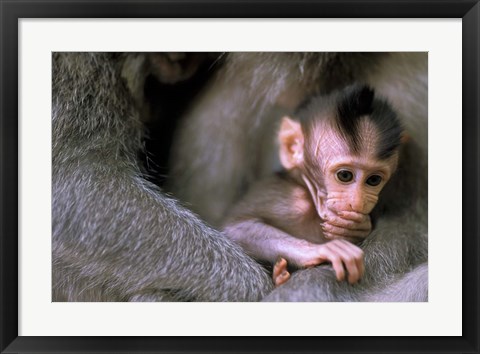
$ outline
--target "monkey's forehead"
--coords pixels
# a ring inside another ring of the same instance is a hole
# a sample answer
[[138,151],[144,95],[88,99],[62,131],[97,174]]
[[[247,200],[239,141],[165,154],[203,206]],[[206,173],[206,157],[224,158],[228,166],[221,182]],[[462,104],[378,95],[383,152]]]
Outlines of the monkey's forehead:
[[328,153],[333,154],[337,153],[342,154],[351,154],[369,156],[373,157],[378,155],[380,137],[380,133],[377,126],[372,122],[369,116],[363,116],[358,122],[356,130],[356,136],[352,137],[348,133],[343,131],[338,125],[335,125],[334,120],[323,117],[308,129],[307,138],[307,143],[314,156],[319,156],[323,152],[324,154]]
[[342,155],[346,155],[350,153],[350,148],[348,144],[345,140],[340,134],[336,132],[331,129],[325,130],[319,130],[318,133],[311,136],[308,140],[310,146],[310,150],[313,154],[314,157],[329,156],[338,154]]
[[343,166],[361,169],[367,172],[375,172],[373,171],[381,172],[388,176],[391,174],[396,167],[397,161],[397,155],[393,155],[385,160],[380,160],[373,156],[365,154],[361,155],[338,155],[330,156],[328,162],[328,166],[325,166],[330,170],[334,170]]
[[351,148],[345,136],[341,132],[334,128],[330,122],[325,120],[317,121],[317,123],[309,129],[306,135],[306,141],[307,149],[316,157],[327,154],[347,154],[351,152]]
[[[307,160],[314,165],[318,166],[324,170],[340,164],[354,166],[368,170],[381,169],[394,169],[398,160],[398,153],[394,154],[386,159],[378,159],[374,136],[362,143],[360,151],[354,151],[348,143],[339,133],[332,131],[320,131],[314,139],[308,139],[306,143],[306,148]],[[369,138],[369,134],[364,137]]]

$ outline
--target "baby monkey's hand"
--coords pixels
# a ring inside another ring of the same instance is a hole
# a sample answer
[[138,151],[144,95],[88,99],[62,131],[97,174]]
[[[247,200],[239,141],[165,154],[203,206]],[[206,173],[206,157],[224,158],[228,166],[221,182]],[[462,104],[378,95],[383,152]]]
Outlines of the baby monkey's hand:
[[[364,273],[364,255],[362,250],[357,246],[345,240],[335,240],[320,244],[309,244],[306,247],[299,249],[297,254],[290,254],[289,258],[292,263],[301,268],[310,268],[325,263],[330,262],[336,275],[338,281],[346,280],[351,284],[357,283]],[[272,278],[276,287],[284,283],[290,278],[290,274],[287,269],[287,260],[283,258],[278,258],[274,266]]]
[[359,242],[369,235],[372,229],[371,220],[369,215],[359,213],[351,211],[340,211],[335,214],[331,213],[328,218],[321,224],[324,236],[328,239],[343,239],[354,243]]
[[348,280],[349,284],[354,284],[363,276],[364,270],[364,255],[362,250],[357,246],[345,240],[333,240],[320,245],[316,245],[311,248],[310,252],[306,251],[304,255],[306,257],[302,265],[306,267],[310,267],[327,262],[331,263],[338,281]]

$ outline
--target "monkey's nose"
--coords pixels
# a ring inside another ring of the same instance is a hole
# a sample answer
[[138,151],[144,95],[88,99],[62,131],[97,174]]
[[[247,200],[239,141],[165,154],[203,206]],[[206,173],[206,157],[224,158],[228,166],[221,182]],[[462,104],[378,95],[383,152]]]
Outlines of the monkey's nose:
[[348,203],[351,210],[352,211],[360,213],[364,213],[365,205],[366,204],[362,198],[361,198],[348,202],[350,203]]

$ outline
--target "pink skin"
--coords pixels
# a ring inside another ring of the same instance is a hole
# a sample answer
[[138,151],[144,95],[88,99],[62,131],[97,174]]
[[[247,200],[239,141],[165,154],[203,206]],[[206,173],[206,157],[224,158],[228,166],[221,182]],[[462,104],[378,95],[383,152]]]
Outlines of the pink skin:
[[[352,154],[351,149],[345,139],[327,124],[328,120],[320,120],[308,139],[304,134],[300,123],[285,116],[282,122],[279,136],[280,142],[280,158],[283,165],[287,170],[300,176],[307,188],[321,222],[323,236],[331,241],[321,244],[310,244],[302,247],[301,256],[293,258],[297,264],[308,267],[327,262],[331,262],[338,280],[346,279],[351,283],[357,282],[364,273],[363,251],[350,242],[358,242],[369,235],[372,227],[369,214],[375,206],[380,192],[396,169],[398,158],[397,152],[385,160],[377,160],[376,155],[378,133],[370,121],[365,119],[358,125],[361,138],[359,153]],[[285,262],[275,264],[274,273],[274,281],[277,286],[284,283],[289,277]],[[310,160],[316,161],[315,166],[306,166],[304,154],[310,154]],[[349,178],[341,180],[340,175],[347,171]],[[372,178],[376,178],[378,183],[372,183]],[[320,177],[313,180],[312,175]]]
[[[397,164],[398,157],[396,154],[386,161],[379,161],[368,154],[354,158],[348,155],[338,154],[328,163],[324,165],[325,187],[323,191],[315,184],[317,198],[314,199],[318,214],[326,222],[322,223],[325,238],[345,238],[351,240],[367,237],[371,231],[371,224],[369,215],[378,201],[378,195],[390,178]],[[340,181],[337,176],[338,171],[346,171],[352,172],[353,177],[352,181],[346,182]],[[371,186],[367,182],[371,176],[381,176],[381,182],[375,186]]]
[[[359,132],[358,153],[353,154],[350,147],[343,137],[328,125],[329,119],[319,119],[317,124],[305,136],[300,123],[285,117],[279,130],[280,159],[290,178],[265,180],[257,185],[238,205],[224,231],[253,257],[274,262],[273,281],[278,287],[290,278],[287,268],[287,261],[299,267],[312,267],[329,261],[339,281],[347,280],[351,284],[355,283],[364,275],[364,252],[354,244],[368,236],[372,228],[369,214],[377,202],[379,193],[396,168],[397,154],[386,160],[376,159],[377,136],[375,128],[366,120],[360,121]],[[285,259],[278,260],[279,255]]]
[[275,264],[274,267],[272,277],[274,283],[276,287],[280,286],[284,283],[290,278],[290,274],[287,269],[287,262],[284,258],[280,258]]
[[[348,280],[350,284],[356,283],[364,275],[363,251],[358,247],[347,241],[338,239],[320,245],[314,244],[302,250],[302,257],[305,261],[299,261],[303,267],[310,268],[323,263],[330,262],[335,272],[338,281]],[[275,263],[272,277],[275,286],[279,286],[284,283],[290,278],[290,274],[287,269],[287,261],[283,258],[281,258]]]
[[[311,182],[307,177],[303,176],[311,195],[319,216],[323,220],[322,227],[325,238],[343,238],[352,241],[361,239],[369,235],[371,231],[370,213],[377,203],[379,193],[390,177],[396,163],[396,156],[392,159],[384,162],[380,162],[372,158],[357,158],[355,162],[351,157],[337,154],[334,159],[335,163],[329,165],[325,163],[324,182],[324,187],[319,186],[319,183]],[[353,176],[352,181],[342,182],[336,177],[337,171],[350,171]],[[367,185],[368,177],[373,176],[381,176],[381,182],[376,186]]]
[[[350,148],[343,138],[325,123],[319,124],[311,135],[314,139],[305,139],[300,123],[285,117],[282,124],[284,146],[280,150],[282,163],[287,170],[299,169],[302,178],[309,191],[319,216],[323,221],[321,225],[326,239],[345,239],[353,242],[361,240],[371,233],[371,223],[369,214],[377,203],[379,194],[395,170],[398,162],[398,154],[396,153],[386,160],[380,161],[375,156],[378,138],[376,130],[366,118],[360,125],[360,153],[355,155],[350,152]],[[318,163],[323,180],[314,180],[305,174],[304,153],[313,153]],[[346,170],[352,173],[353,179],[347,182],[340,181],[337,176],[338,171]],[[381,176],[381,182],[375,186],[367,185],[367,180],[371,175]],[[279,136],[282,142],[282,131]]]

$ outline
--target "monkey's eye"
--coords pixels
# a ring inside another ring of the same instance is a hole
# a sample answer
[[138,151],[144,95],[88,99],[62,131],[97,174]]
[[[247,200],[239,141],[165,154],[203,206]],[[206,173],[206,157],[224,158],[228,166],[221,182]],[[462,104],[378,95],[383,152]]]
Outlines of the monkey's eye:
[[346,183],[350,182],[353,180],[353,176],[354,177],[352,172],[348,170],[339,170],[336,174],[337,179],[341,182]]
[[371,186],[378,186],[382,181],[382,177],[379,175],[372,175],[367,178],[366,183],[367,184]]

